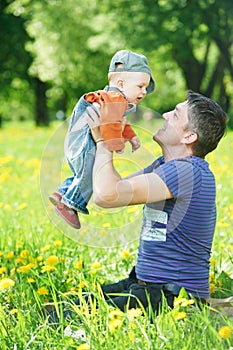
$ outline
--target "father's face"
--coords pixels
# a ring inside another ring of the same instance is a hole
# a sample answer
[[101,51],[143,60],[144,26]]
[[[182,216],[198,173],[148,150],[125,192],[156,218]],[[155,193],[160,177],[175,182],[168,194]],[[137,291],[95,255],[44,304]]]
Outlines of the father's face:
[[157,131],[153,138],[157,142],[162,145],[171,145],[175,146],[176,145],[181,144],[181,141],[185,134],[185,130],[188,124],[188,105],[186,101],[176,105],[175,109],[171,111],[167,112],[163,114],[163,119],[164,117],[165,121],[162,128]]

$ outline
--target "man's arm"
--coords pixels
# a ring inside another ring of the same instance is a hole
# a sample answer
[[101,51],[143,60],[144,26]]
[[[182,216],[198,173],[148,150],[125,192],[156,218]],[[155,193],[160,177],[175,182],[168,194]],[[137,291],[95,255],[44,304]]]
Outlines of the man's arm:
[[107,148],[106,144],[103,142],[98,142],[97,145],[96,156],[93,171],[93,190],[94,202],[98,205],[105,208],[110,208],[137,204],[150,203],[168,199],[173,197],[167,186],[159,176],[154,173],[143,174],[140,170],[139,175],[131,177],[129,176],[124,179],[122,179],[113,166],[112,153]]

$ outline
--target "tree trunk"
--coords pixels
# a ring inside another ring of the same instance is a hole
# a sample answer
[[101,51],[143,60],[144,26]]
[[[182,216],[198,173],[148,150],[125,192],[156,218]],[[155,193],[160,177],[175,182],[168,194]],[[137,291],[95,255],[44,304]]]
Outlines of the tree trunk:
[[39,78],[35,78],[35,96],[36,100],[35,107],[35,118],[36,126],[48,126],[49,124],[49,118],[47,104],[46,93],[47,87],[46,83],[42,82]]

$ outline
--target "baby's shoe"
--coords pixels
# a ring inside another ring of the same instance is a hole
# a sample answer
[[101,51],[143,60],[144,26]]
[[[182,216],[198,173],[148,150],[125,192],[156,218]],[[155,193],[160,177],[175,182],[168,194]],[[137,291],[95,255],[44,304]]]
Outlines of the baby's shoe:
[[50,195],[49,198],[50,202],[54,205],[56,205],[61,201],[62,197],[63,196],[59,193],[55,191],[55,192]]
[[55,206],[55,210],[68,224],[77,229],[80,229],[81,225],[78,216],[77,211],[71,208],[70,208],[63,203],[61,202],[60,202]]

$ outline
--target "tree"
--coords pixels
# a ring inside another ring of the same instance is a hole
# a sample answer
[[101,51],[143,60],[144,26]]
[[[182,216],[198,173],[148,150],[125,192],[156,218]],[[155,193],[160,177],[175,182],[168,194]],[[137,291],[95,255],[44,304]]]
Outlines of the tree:
[[[0,114],[5,118],[7,116],[11,117],[17,114],[18,106],[18,103],[12,104],[13,99],[17,99],[23,103],[23,95],[27,97],[27,100],[31,100],[30,88],[32,81],[28,73],[28,70],[32,61],[31,55],[25,50],[24,46],[29,38],[24,26],[26,21],[22,18],[6,11],[10,1],[4,0],[0,1],[0,31],[1,35],[0,66],[0,73],[1,77],[0,84],[0,97],[1,95]],[[27,90],[25,94],[21,92]],[[23,113],[26,110],[22,109]]]
[[[193,89],[216,99],[223,106],[226,111],[229,111],[233,93],[232,79],[233,75],[231,54],[233,46],[233,2],[230,0],[224,0],[220,1],[214,0],[156,0],[152,1],[146,0],[129,1],[119,0],[113,6],[111,1],[105,0],[105,7],[101,8],[106,11],[106,15],[112,18],[112,28],[107,28],[111,34],[113,28],[125,38],[125,44],[134,49],[140,48],[152,58],[160,54],[160,60],[164,58],[164,62],[160,61],[162,65],[171,59],[177,64],[181,71],[185,81],[186,89]],[[128,38],[130,38],[130,42],[126,43]],[[107,40],[111,40],[110,36]]]

